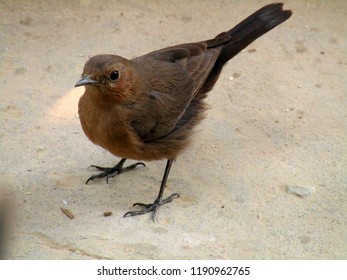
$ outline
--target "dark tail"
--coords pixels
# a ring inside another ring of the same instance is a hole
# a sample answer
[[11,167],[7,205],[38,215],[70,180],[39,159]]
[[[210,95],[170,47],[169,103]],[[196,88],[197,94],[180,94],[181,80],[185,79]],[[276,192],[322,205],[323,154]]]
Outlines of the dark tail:
[[265,6],[248,17],[230,30],[224,33],[231,36],[230,41],[225,44],[217,61],[216,66],[219,64],[224,64],[236,55],[254,41],[269,31],[288,19],[292,13],[290,10],[282,10],[283,3],[275,3]]
[[241,22],[229,31],[221,33],[213,39],[206,41],[208,48],[212,48],[220,46],[223,46],[220,54],[216,61],[214,66],[209,76],[200,90],[199,98],[203,98],[207,92],[211,90],[217,80],[224,65],[242,50],[258,38],[288,19],[293,13],[289,10],[282,10],[283,3],[274,3],[265,6],[254,13]]

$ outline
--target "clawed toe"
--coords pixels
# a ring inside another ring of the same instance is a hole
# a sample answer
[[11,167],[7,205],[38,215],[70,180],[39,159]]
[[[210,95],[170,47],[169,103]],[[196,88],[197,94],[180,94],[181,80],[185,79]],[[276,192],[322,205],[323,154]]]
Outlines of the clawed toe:
[[108,183],[109,178],[116,176],[118,173],[119,175],[119,170],[116,168],[115,167],[111,168],[101,167],[92,165],[91,167],[95,167],[99,170],[105,171],[98,174],[90,176],[86,182],[87,185],[88,183],[88,182],[97,178],[102,178],[106,177],[106,182]]
[[113,168],[105,167],[104,167],[93,165],[89,166],[97,169],[101,171],[108,171]]
[[87,185],[88,183],[88,182],[97,178],[102,178],[106,177],[106,182],[108,183],[109,178],[113,177],[126,171],[132,170],[133,169],[140,165],[144,166],[145,168],[145,164],[141,162],[138,162],[129,166],[125,167],[123,167],[123,165],[126,160],[127,159],[122,159],[120,162],[113,167],[104,167],[93,165],[90,166],[104,172],[90,176],[86,182]]
[[152,214],[152,218],[153,222],[155,221],[155,217],[157,209],[162,205],[171,202],[173,199],[181,197],[180,196],[180,195],[176,193],[175,193],[162,200],[161,200],[159,196],[154,202],[155,203],[150,204],[138,203],[133,204],[133,208],[134,206],[138,206],[143,207],[143,209],[136,211],[130,211],[125,213],[123,217],[125,217],[141,215],[145,214],[149,212],[153,212]]

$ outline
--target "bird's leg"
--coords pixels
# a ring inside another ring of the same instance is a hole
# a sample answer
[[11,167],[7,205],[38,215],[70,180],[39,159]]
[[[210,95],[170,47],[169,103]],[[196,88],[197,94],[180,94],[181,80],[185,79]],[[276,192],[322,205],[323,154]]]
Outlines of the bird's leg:
[[118,163],[113,167],[102,167],[94,165],[91,165],[91,167],[94,167],[99,170],[104,172],[98,173],[100,174],[92,175],[86,182],[87,185],[90,180],[94,180],[96,178],[102,178],[106,177],[106,182],[108,183],[109,178],[113,177],[126,171],[131,170],[135,168],[139,165],[141,165],[145,166],[145,164],[141,162],[138,162],[129,166],[125,167],[123,167],[124,162],[125,164],[126,158],[122,158],[124,159],[121,159],[119,163]]
[[169,159],[167,162],[166,168],[164,174],[161,184],[160,190],[158,196],[153,203],[149,204],[140,203],[136,203],[132,206],[140,206],[144,208],[138,211],[130,211],[126,213],[125,213],[123,217],[141,215],[152,211],[153,212],[152,217],[153,222],[155,221],[155,217],[157,209],[162,205],[170,202],[174,199],[180,197],[179,194],[175,193],[164,199],[162,199],[162,198],[170,170],[173,160]]

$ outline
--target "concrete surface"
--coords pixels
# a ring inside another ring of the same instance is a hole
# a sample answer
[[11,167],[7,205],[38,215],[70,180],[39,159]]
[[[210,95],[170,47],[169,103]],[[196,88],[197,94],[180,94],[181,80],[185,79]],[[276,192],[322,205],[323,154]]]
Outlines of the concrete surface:
[[[166,162],[148,162],[147,166],[111,179],[108,185],[103,179],[85,186],[84,181],[94,172],[90,164],[113,165],[119,160],[90,142],[82,132],[77,115],[77,102],[84,88],[73,89],[89,56],[104,53],[115,53],[129,58],[170,45],[207,39],[230,28],[269,1],[105,1],[8,1],[0,0],[0,42],[1,188],[8,193],[10,229],[6,257],[12,259],[310,259],[345,259],[347,255],[346,216],[346,175],[347,165],[346,148],[347,6],[346,1],[285,1],[285,7],[294,10],[292,18],[254,43],[227,65],[208,101],[211,107],[206,120],[199,127],[191,148],[178,158],[172,169],[166,193],[179,192],[182,197],[161,208],[154,224],[148,215],[131,218],[121,218],[134,202],[152,202],[157,194]],[[298,186],[310,191],[307,196],[294,195]],[[75,216],[71,220],[61,212],[60,207],[68,208]],[[104,217],[104,211],[112,211],[112,216]]]

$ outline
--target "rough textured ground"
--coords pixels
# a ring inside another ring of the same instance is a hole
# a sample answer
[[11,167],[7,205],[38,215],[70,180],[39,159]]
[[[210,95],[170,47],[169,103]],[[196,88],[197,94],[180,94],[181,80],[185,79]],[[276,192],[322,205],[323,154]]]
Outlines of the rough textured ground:
[[[130,58],[169,45],[206,39],[230,28],[269,1],[105,1],[8,1],[0,0],[0,100],[1,188],[12,195],[9,199],[11,224],[6,258],[15,259],[263,259],[343,259],[347,258],[346,212],[347,129],[346,125],[347,59],[347,1],[286,1],[285,7],[294,10],[292,18],[254,43],[227,65],[208,101],[211,106],[207,118],[199,128],[191,148],[180,157],[173,166],[166,193],[180,192],[181,198],[161,208],[154,224],[148,215],[131,218],[121,218],[136,201],[151,202],[156,197],[166,162],[149,162],[147,166],[111,179],[108,185],[102,179],[85,186],[84,181],[95,172],[89,164],[114,165],[118,159],[89,142],[81,129],[77,114],[77,102],[84,88],[73,89],[89,56],[104,53],[114,53]],[[309,196],[300,197],[287,191],[287,185],[315,189]],[[63,214],[59,207],[68,208],[75,216],[72,220]],[[113,216],[103,217],[104,211],[112,211]]]

